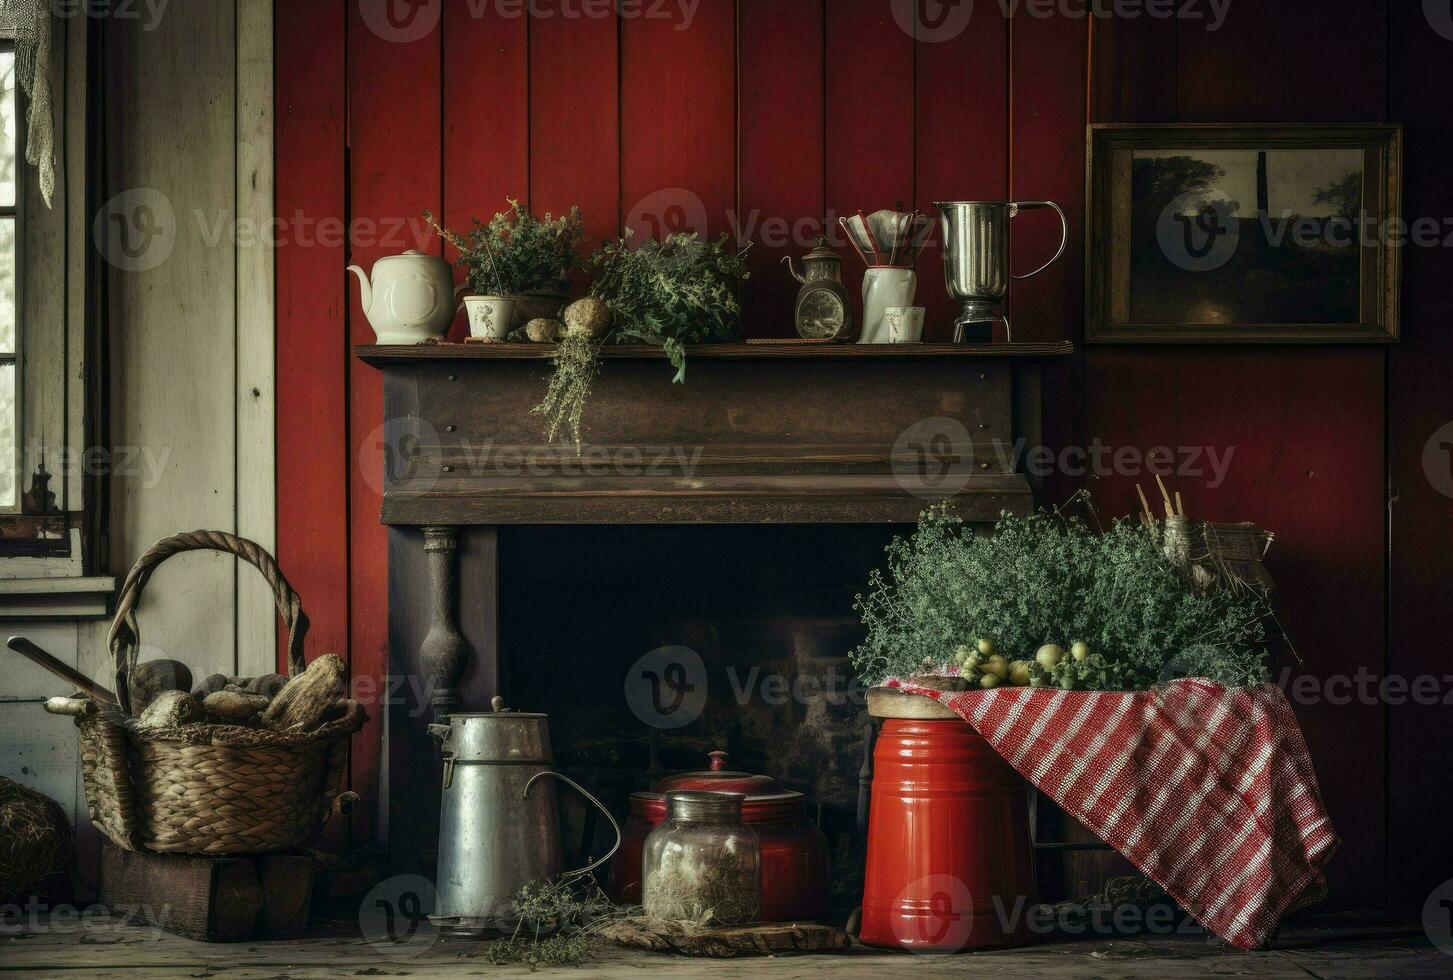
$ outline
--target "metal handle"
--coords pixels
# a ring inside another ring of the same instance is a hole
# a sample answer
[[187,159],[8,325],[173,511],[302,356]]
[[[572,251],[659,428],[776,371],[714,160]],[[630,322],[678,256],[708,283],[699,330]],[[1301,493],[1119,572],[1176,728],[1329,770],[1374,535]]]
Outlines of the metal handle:
[[528,798],[535,782],[543,777],[549,776],[559,779],[576,790],[601,811],[606,817],[616,835],[616,842],[603,857],[584,867],[566,873],[570,875],[584,874],[594,870],[610,860],[621,846],[622,840],[622,832],[616,820],[607,808],[590,792],[568,777],[556,772],[547,770],[538,773],[527,782],[524,791],[524,798]]
[[1053,209],[1059,217],[1062,230],[1062,236],[1061,241],[1053,257],[1032,272],[1022,275],[1010,275],[1014,279],[1025,279],[1030,278],[1042,272],[1059,259],[1067,248],[1068,228],[1066,216],[1058,204],[1047,201],[1027,201],[1010,203],[1010,218],[1014,217],[1019,211],[1047,208]]

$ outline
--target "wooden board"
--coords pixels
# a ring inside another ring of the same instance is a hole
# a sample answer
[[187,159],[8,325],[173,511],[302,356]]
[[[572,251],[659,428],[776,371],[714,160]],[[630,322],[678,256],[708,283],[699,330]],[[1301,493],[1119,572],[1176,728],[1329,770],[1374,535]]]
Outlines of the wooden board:
[[283,853],[253,856],[215,857],[129,852],[108,843],[102,847],[99,902],[130,921],[151,925],[185,938],[207,942],[241,942],[261,938],[284,939],[302,936],[307,926],[316,862],[308,855]]
[[620,110],[621,222],[633,230],[638,241],[678,232],[695,232],[711,240],[726,231],[736,208],[736,25],[734,0],[697,5],[691,15],[667,5],[659,15],[622,17],[620,43]]
[[[439,8],[418,8],[399,33],[365,24],[362,7],[350,5],[347,31],[349,59],[350,218],[356,230],[350,257],[369,271],[379,257],[413,248],[438,254],[442,246],[424,226],[421,211],[442,212],[440,113],[443,101],[439,21],[421,22]],[[348,570],[350,670],[355,683],[365,677],[379,686],[387,672],[387,537],[378,522],[383,465],[382,388],[378,375],[349,362],[349,566]],[[368,723],[355,739],[351,762],[352,785],[372,797],[378,776],[382,734],[381,711],[370,711]],[[349,301],[349,335],[354,343],[369,343],[375,337],[354,290]],[[373,806],[354,807],[355,819],[370,820]],[[370,226],[378,233],[365,242],[361,234]]]
[[542,0],[540,9],[550,16],[530,17],[530,83],[529,106],[530,144],[530,192],[532,207],[558,213],[575,204],[582,208],[588,250],[620,233],[619,41],[617,16],[562,16],[563,0]]
[[716,928],[689,931],[674,923],[637,917],[613,921],[604,927],[602,934],[619,945],[633,948],[711,958],[835,951],[845,950],[852,944],[848,935],[837,927],[813,923],[778,923]]
[[[236,254],[237,331],[236,426],[236,533],[273,552],[276,546],[275,283],[275,245],[268,234],[274,214],[274,119],[273,4],[268,0],[239,0],[237,9],[236,208],[238,227]],[[256,676],[273,671],[278,640],[275,600],[266,582],[250,566],[237,563],[237,675]]]
[[[1238,448],[1226,484],[1213,493],[1186,494],[1187,506],[1209,519],[1250,519],[1278,532],[1268,566],[1281,587],[1286,619],[1309,674],[1322,679],[1385,669],[1385,351],[1331,347],[1266,351],[1224,347],[1177,353],[1179,443],[1233,445]],[[1296,3],[1229,7],[1225,24],[1215,33],[1184,22],[1177,27],[1179,122],[1300,121],[1378,121],[1385,113],[1386,53],[1374,40],[1346,49],[1347,25],[1361,22],[1358,0]],[[1323,792],[1330,816],[1345,842],[1328,872],[1334,903],[1357,906],[1382,903],[1385,886],[1385,709],[1379,703],[1340,705],[1321,697],[1316,704],[1296,706],[1316,762],[1324,775]],[[1322,62],[1334,48],[1342,52],[1335,83],[1318,96],[1307,95],[1307,76],[1326,72]],[[1276,39],[1295,35],[1294,46]]]
[[[1299,976],[1379,978],[1443,975],[1447,958],[1424,939],[1417,924],[1404,917],[1368,917],[1353,922],[1319,921],[1282,931],[1273,949],[1251,953],[1208,942],[1200,933],[1126,938],[1089,934],[1072,941],[951,956],[917,956],[855,947],[842,953],[755,958],[736,965],[602,945],[595,957],[579,968],[544,968],[537,975],[616,980],[668,977],[678,980],[720,980],[744,977],[789,980],[826,972],[837,980],[908,978],[915,980],[961,980],[966,974],[1063,980],[1106,975],[1136,980],[1157,980],[1182,974],[1280,979]],[[283,969],[291,976],[342,978],[373,975],[459,977],[531,975],[525,966],[493,967],[488,963],[489,942],[456,942],[371,944],[362,942],[353,923],[297,941],[225,946],[203,945],[102,916],[91,916],[80,929],[42,918],[36,929],[8,946],[6,967],[24,974],[67,975],[104,971],[112,975],[189,978],[207,972],[245,980],[276,978]]]
[[[449,96],[443,100],[443,224],[463,234],[475,217],[487,222],[494,213],[507,209],[506,197],[530,204],[529,144],[529,17],[503,15],[499,5],[480,5],[469,0],[452,0],[443,7],[443,87]],[[468,334],[466,315],[459,313],[449,335],[459,340]],[[456,281],[464,281],[465,269],[455,266]],[[456,255],[451,248],[446,253],[452,262]]]
[[[1032,344],[893,344],[871,345],[788,342],[763,342],[686,345],[688,358],[773,361],[802,359],[853,362],[876,360],[910,361],[943,359],[986,360],[1057,358],[1074,353],[1074,344],[1068,341]],[[356,349],[357,356],[366,363],[377,365],[428,361],[469,360],[545,360],[554,356],[555,345],[522,343],[470,344],[409,345],[365,345]],[[609,345],[599,353],[606,360],[661,360],[666,356],[662,348],[644,345]]]
[[[111,478],[110,551],[117,570],[123,570],[158,539],[181,530],[236,527],[236,255],[228,233],[236,204],[236,28],[234,3],[192,4],[173,9],[149,31],[138,18],[108,24],[109,112],[106,160],[109,184],[101,198],[124,194],[113,205],[123,219],[139,222],[150,212],[161,225],[131,269],[111,269],[109,334],[112,445],[150,451],[154,467],[136,466]],[[139,613],[144,658],[175,656],[188,662],[197,674],[235,671],[237,566],[231,555],[196,552],[177,556],[158,568]]]
[[[829,220],[884,209],[910,209],[914,201],[914,37],[895,18],[893,5],[872,0],[835,0],[826,6],[826,191]],[[844,256],[843,276],[856,316],[860,317],[863,265],[839,227],[834,234]]]
[[[1388,673],[1405,679],[1448,674],[1446,651],[1427,637],[1440,635],[1448,581],[1453,581],[1453,544],[1449,519],[1453,460],[1435,443],[1447,437],[1453,402],[1453,336],[1445,326],[1446,297],[1453,282],[1444,248],[1404,248],[1403,343],[1388,351],[1390,566]],[[1425,762],[1425,746],[1447,744],[1453,729],[1448,706],[1438,703],[1405,703],[1389,709],[1387,742],[1389,902],[1416,908],[1444,879],[1444,871],[1453,865],[1453,842],[1428,815],[1453,812],[1453,784]],[[1453,200],[1443,166],[1453,148],[1453,104],[1424,79],[1446,61],[1450,41],[1431,30],[1417,6],[1394,5],[1391,18],[1390,79],[1391,118],[1404,124],[1409,145],[1418,148],[1407,156],[1404,178],[1405,212],[1408,216],[1453,215]]]
[[[310,616],[306,655],[349,651],[349,428],[347,298],[347,252],[344,234],[346,187],[345,146],[347,90],[344,6],[335,4],[308,4],[279,19],[276,26],[276,168],[284,178],[276,186],[276,212],[295,226],[276,254],[277,323],[276,332],[277,439],[276,462],[278,545],[275,556]],[[286,671],[286,636],[280,636],[275,669]],[[330,821],[326,840],[337,834],[342,821]]]
[[[995,4],[972,7],[972,16],[962,26],[953,19],[953,8],[938,30],[921,23],[917,27],[915,77],[915,206],[938,222],[937,200],[1007,200],[1009,175],[1009,23]],[[947,342],[962,304],[948,297],[943,268],[942,236],[936,229],[931,242],[919,256],[917,305],[925,307],[925,340]]]
[[[798,259],[810,250],[815,236],[833,233],[834,240],[842,238],[839,229],[824,227],[824,5],[817,0],[738,0],[738,33],[745,41],[738,49],[737,91],[740,117],[737,153],[738,221],[754,243],[747,263],[752,276],[744,292],[743,332],[746,337],[793,336],[792,318],[799,284],[781,264],[784,257]],[[855,261],[845,243],[840,250],[847,261]]]

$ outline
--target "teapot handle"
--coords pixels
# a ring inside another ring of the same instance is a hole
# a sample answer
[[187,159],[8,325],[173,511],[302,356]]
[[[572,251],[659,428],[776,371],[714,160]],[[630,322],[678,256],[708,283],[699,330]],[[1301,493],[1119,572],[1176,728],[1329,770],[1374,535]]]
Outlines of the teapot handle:
[[1052,208],[1058,216],[1061,224],[1062,234],[1061,242],[1052,258],[1031,272],[1023,275],[1015,275],[1011,274],[1013,279],[1028,279],[1042,272],[1059,259],[1063,254],[1067,246],[1068,230],[1066,215],[1056,202],[1047,201],[1031,201],[1011,202],[1010,207],[1010,218],[1014,217],[1019,211],[1044,208]]
[[592,871],[609,861],[616,853],[622,842],[622,832],[615,818],[593,794],[568,777],[556,772],[547,770],[535,774],[526,784],[523,797],[528,798],[535,782],[543,777],[553,777],[562,781],[572,787],[582,795],[605,815],[616,835],[616,842],[604,856],[584,867],[565,873],[569,875],[585,874]]

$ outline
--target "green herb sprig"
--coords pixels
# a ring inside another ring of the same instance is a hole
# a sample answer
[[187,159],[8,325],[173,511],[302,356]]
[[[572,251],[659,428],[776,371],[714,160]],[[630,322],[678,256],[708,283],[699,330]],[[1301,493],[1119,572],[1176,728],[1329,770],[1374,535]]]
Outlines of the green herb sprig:
[[540,219],[516,199],[507,199],[508,210],[498,212],[486,223],[476,219],[467,233],[461,235],[439,225],[430,211],[423,214],[440,236],[459,252],[457,264],[465,268],[470,289],[478,295],[518,295],[531,292],[565,293],[569,274],[582,265],[580,247],[584,239],[581,212],[576,206],[557,219],[548,212]]

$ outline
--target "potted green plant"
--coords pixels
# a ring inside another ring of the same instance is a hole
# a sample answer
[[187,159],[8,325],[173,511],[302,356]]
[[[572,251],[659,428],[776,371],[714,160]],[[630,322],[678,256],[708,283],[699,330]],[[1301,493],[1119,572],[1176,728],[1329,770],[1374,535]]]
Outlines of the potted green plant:
[[685,382],[686,344],[731,340],[738,336],[740,311],[738,286],[749,277],[745,261],[746,248],[736,254],[727,250],[728,236],[724,234],[716,241],[708,241],[693,233],[680,233],[630,246],[632,231],[627,228],[623,238],[607,243],[589,259],[595,274],[587,297],[565,311],[565,332],[553,361],[553,371],[545,398],[534,410],[548,419],[548,438],[552,441],[566,431],[579,447],[583,412],[599,363],[602,344],[645,344],[662,347],[675,370],[674,383]]
[[477,219],[463,236],[434,223],[432,214],[424,214],[439,234],[459,252],[457,264],[465,268],[471,295],[464,300],[470,315],[471,334],[502,342],[512,330],[520,329],[533,318],[557,318],[565,302],[569,274],[581,266],[580,247],[584,237],[580,210],[574,207],[558,218],[547,212],[539,218],[517,200],[507,198],[508,210],[496,213],[487,223]]
[[943,508],[926,510],[911,537],[895,539],[887,548],[888,568],[872,574],[867,595],[858,595],[855,604],[868,633],[850,659],[866,684],[916,675],[953,676],[964,686],[1053,686],[1070,690],[1135,690],[1183,677],[1204,677],[1229,686],[1257,685],[1266,679],[1268,624],[1275,621],[1265,593],[1255,587],[1204,588],[1165,554],[1159,528],[1121,519],[1103,533],[1057,511],[1025,517],[1002,515],[991,534],[979,534]]

